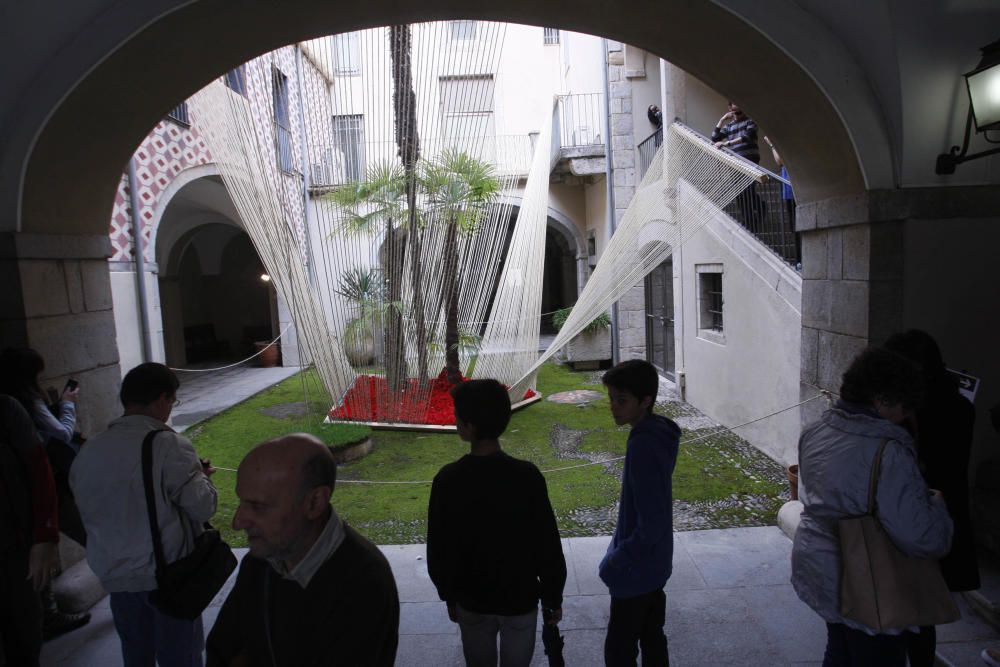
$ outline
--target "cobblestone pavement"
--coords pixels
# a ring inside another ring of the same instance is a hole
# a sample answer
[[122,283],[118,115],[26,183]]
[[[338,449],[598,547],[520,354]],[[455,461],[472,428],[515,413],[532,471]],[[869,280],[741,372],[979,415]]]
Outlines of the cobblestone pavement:
[[[760,480],[783,486],[780,494],[741,495],[733,494],[726,498],[704,501],[674,500],[674,531],[774,525],[778,509],[789,499],[784,467],[692,406],[680,400],[672,382],[662,379],[656,407],[658,413],[669,415],[682,429],[681,447],[685,448],[685,442],[698,440],[687,446],[711,451],[711,460],[703,469],[703,474],[711,476],[721,466],[743,470],[752,480]],[[589,536],[613,533],[618,511],[617,502],[604,508],[579,508],[568,515],[575,527],[565,532],[569,536]],[[596,462],[609,458],[608,454],[582,451],[580,447],[588,431],[574,429],[557,423],[551,431],[551,444],[561,458],[586,460]],[[606,473],[614,476],[620,482],[623,468],[621,460],[602,465]],[[586,385],[601,386],[602,371],[593,373],[585,381]]]

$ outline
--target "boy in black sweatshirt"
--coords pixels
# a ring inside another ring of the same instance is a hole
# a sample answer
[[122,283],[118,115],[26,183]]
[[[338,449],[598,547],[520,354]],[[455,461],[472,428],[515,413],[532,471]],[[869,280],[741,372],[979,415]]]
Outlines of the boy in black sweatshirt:
[[499,656],[503,665],[528,665],[533,655],[539,598],[547,623],[558,623],[561,618],[562,593],[566,578],[566,567],[555,517],[551,506],[544,478],[534,464],[508,456],[501,449],[498,439],[510,421],[511,406],[506,388],[496,380],[465,381],[452,389],[458,435],[470,444],[470,453],[441,469],[433,481],[428,512],[427,556],[428,571],[441,599],[447,604],[450,620],[459,623],[467,665],[497,665],[497,634],[500,638]]

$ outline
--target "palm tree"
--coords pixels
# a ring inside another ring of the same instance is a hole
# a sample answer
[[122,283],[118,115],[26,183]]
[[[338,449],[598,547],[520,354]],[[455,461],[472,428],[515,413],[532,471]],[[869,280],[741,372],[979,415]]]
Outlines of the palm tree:
[[407,230],[401,223],[406,213],[406,200],[407,186],[403,169],[397,163],[375,164],[368,172],[364,181],[349,183],[335,190],[326,197],[341,209],[338,232],[348,235],[375,235],[384,227],[386,234],[379,250],[379,260],[385,285],[386,317],[382,318],[387,382],[394,392],[402,389],[405,379],[405,348],[401,307],[404,264]]
[[417,205],[417,185],[416,170],[420,155],[420,145],[416,115],[416,98],[412,78],[412,37],[409,24],[390,26],[389,37],[393,84],[393,110],[395,126],[395,137],[399,155],[405,174],[408,210],[409,215],[407,227],[409,244],[411,277],[418,358],[418,376],[422,384],[427,381],[427,340],[424,316],[424,299],[421,275],[421,241]]
[[461,151],[450,149],[444,151],[436,162],[425,163],[421,179],[428,201],[428,207],[443,216],[446,226],[442,276],[442,290],[445,303],[445,367],[448,380],[454,384],[461,381],[460,352],[461,335],[458,324],[460,286],[458,272],[458,234],[470,235],[476,231],[500,190],[500,182],[493,174],[492,166]]

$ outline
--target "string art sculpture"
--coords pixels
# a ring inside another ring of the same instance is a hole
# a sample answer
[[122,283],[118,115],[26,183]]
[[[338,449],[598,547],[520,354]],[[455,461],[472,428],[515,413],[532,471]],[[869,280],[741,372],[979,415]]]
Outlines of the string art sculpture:
[[[456,21],[387,27],[322,38],[267,54],[245,64],[237,81],[232,74],[197,93],[189,103],[246,229],[294,319],[301,340],[333,401],[330,419],[389,425],[454,424],[449,388],[469,377],[494,377],[508,386],[514,404],[536,395],[536,375],[540,365],[632,287],[757,178],[757,171],[681,127],[673,125],[564,326],[546,352],[538,354],[552,133],[552,108],[547,108],[535,138],[505,135],[493,112],[495,96],[517,91],[499,91],[506,25],[476,21],[477,38],[466,48],[451,48]],[[511,194],[521,187],[520,205],[515,215]]]

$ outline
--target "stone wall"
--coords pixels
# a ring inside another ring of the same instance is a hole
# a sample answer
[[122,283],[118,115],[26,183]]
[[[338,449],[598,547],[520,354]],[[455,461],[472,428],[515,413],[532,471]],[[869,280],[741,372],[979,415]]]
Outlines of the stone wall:
[[[620,223],[634,195],[636,183],[636,147],[633,116],[633,84],[626,76],[625,51],[622,43],[608,42],[609,107],[615,214],[615,223]],[[624,295],[618,302],[618,346],[620,359],[645,358],[644,290],[641,284]]]
[[107,259],[112,252],[108,236],[82,236],[27,234],[5,234],[0,237],[0,276],[4,281],[2,317],[0,321],[0,346],[28,346],[37,350],[47,362],[41,385],[61,389],[69,377],[77,378],[81,385],[77,429],[87,435],[103,430],[109,421],[122,413],[117,397],[120,380],[120,372]]

